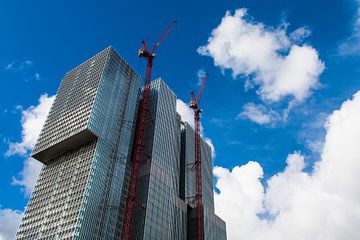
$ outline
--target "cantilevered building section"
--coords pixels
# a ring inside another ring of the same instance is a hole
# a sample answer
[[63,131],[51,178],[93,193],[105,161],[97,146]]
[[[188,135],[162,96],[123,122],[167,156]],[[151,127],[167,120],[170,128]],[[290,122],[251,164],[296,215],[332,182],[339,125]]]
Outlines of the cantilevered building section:
[[[109,47],[66,74],[60,85],[57,95],[33,151],[33,157],[44,164],[32,195],[26,208],[24,217],[17,233],[16,239],[121,239],[121,235],[132,162],[133,142],[137,116],[137,109],[141,98],[140,77],[113,49]],[[195,239],[195,212],[193,208],[192,201],[196,193],[194,172],[190,169],[194,159],[194,131],[189,124],[181,121],[181,117],[176,111],[176,95],[163,80],[157,79],[151,83],[150,94],[150,107],[145,135],[144,150],[140,170],[139,183],[132,226],[132,240],[170,240]],[[202,139],[202,158],[204,221],[204,235],[206,240],[226,240],[225,223],[214,214],[214,205],[211,150],[208,144]]]
[[61,83],[55,100],[33,151],[33,157],[45,164],[41,172],[34,190],[28,204],[16,237],[18,239],[109,239],[114,237],[115,232],[121,230],[121,219],[123,211],[123,206],[120,201],[123,188],[126,163],[131,153],[132,130],[136,112],[138,93],[140,85],[140,78],[128,64],[115,52],[113,48],[109,47],[74,69],[67,73]]

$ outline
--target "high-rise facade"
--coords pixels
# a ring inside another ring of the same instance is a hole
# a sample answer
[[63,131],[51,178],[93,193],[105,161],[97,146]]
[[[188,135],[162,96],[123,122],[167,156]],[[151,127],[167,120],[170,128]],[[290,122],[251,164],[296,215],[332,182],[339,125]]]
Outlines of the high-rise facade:
[[[33,157],[45,164],[44,165],[28,204],[21,224],[17,234],[17,239],[92,239],[96,237],[100,239],[112,239],[121,224],[116,224],[121,217],[124,207],[121,203],[125,179],[125,169],[131,153],[131,142],[140,84],[140,77],[134,71],[113,49],[109,47],[87,61],[67,73],[61,83],[50,111],[33,151]],[[112,169],[114,174],[109,174]]]
[[[61,83],[54,102],[33,151],[33,157],[44,164],[34,190],[25,211],[24,217],[17,233],[17,239],[120,239],[128,185],[131,172],[131,157],[138,105],[141,100],[140,77],[113,49],[109,47],[67,73]],[[150,106],[145,138],[145,147],[141,164],[139,183],[132,235],[132,239],[193,239],[195,212],[190,201],[195,195],[195,178],[190,166],[194,159],[194,132],[190,125],[182,122],[176,110],[176,95],[160,78],[151,83]],[[211,150],[208,144],[202,140],[203,186],[205,239],[226,239],[225,223],[214,214],[214,204],[212,184],[212,165]]]
[[[197,193],[196,190],[196,181],[195,172],[192,165],[195,159],[195,132],[188,122],[181,122],[181,147],[180,164],[181,168],[180,195],[183,200],[187,203],[188,207],[187,217],[188,227],[187,236],[189,240],[196,239],[195,232],[196,223],[195,222],[196,212],[193,206],[192,202]],[[226,239],[226,230],[224,221],[214,214],[214,202],[212,166],[212,151],[209,145],[204,139],[201,139],[201,153],[202,175],[202,195],[204,223],[204,235],[205,239],[224,240]]]
[[136,211],[133,231],[132,235],[134,239],[180,239],[186,239],[186,204],[179,197],[180,159],[180,130],[177,119],[176,106],[176,95],[160,78],[151,83],[150,92],[150,104],[149,119],[146,130],[144,155],[140,170],[139,187],[137,198],[137,203],[139,207]]

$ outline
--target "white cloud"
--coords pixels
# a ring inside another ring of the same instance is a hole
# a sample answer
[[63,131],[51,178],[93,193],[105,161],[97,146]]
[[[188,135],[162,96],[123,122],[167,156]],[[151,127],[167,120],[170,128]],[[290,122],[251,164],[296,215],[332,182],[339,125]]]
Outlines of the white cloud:
[[291,33],[289,37],[291,42],[298,43],[302,43],[305,39],[311,35],[311,32],[309,28],[305,27],[300,27]]
[[55,97],[54,96],[48,97],[48,94],[42,94],[39,99],[39,104],[36,106],[31,106],[25,110],[21,107],[16,107],[22,111],[22,116],[21,123],[22,125],[21,142],[12,142],[9,144],[9,148],[6,153],[7,156],[11,156],[15,154],[26,155],[31,150],[35,143],[43,125],[46,119],[47,114]]
[[22,125],[21,142],[10,143],[9,148],[6,153],[7,156],[11,156],[17,154],[22,156],[26,156],[27,158],[24,162],[24,166],[23,168],[17,177],[13,177],[12,184],[21,186],[26,196],[30,195],[32,191],[39,173],[43,164],[27,156],[30,152],[35,144],[38,136],[45,121],[55,96],[50,97],[46,94],[40,96],[38,106],[31,106],[24,110],[23,107],[19,106],[17,108],[22,111],[22,115],[21,124]]
[[34,76],[34,77],[36,80],[40,80],[41,78],[40,74],[39,73],[35,73]]
[[10,209],[0,209],[0,240],[10,240],[15,238],[15,235],[18,227],[22,218],[23,213],[19,211]]
[[[194,129],[194,113],[192,109],[186,103],[180,99],[177,99],[176,104],[176,111],[180,114],[181,118],[182,121],[185,122],[189,123],[192,128]],[[203,137],[204,134],[203,127],[200,121],[200,133]]]
[[41,80],[41,75],[36,70],[35,66],[34,61],[30,60],[26,60],[18,62],[14,61],[4,64],[3,69],[16,75],[16,77],[20,77],[25,81],[27,82],[31,80]]
[[4,68],[6,70],[13,70],[14,68],[14,66],[15,62],[11,62],[11,63],[6,64]]
[[26,71],[34,67],[34,61],[30,60],[26,60],[24,61],[16,63],[15,61],[14,61],[5,65],[4,69],[10,71],[17,72]]
[[360,55],[360,0],[354,0],[354,5],[356,5],[356,10],[357,8],[356,14],[354,18],[352,34],[339,46],[339,51],[340,55],[348,56],[349,55]]
[[203,79],[206,74],[205,70],[201,69],[199,69],[197,73],[198,81],[197,85],[199,86],[203,85],[202,84]]
[[301,102],[310,95],[312,90],[319,86],[319,77],[324,68],[323,62],[319,59],[318,52],[312,46],[304,44],[299,46],[299,42],[309,35],[310,31],[306,28],[300,28],[296,30],[288,36],[284,24],[277,28],[268,27],[263,24],[248,19],[246,9],[237,9],[233,15],[228,11],[220,23],[212,32],[207,44],[198,48],[198,52],[202,55],[211,56],[214,60],[214,64],[222,69],[231,69],[234,77],[241,75],[249,78],[247,86],[255,85],[259,87],[257,92],[264,101],[275,102],[279,101],[290,96],[295,101]]
[[[255,227],[262,228],[261,223],[256,214],[263,211],[262,199],[264,198],[264,189],[260,181],[263,175],[263,171],[260,165],[256,162],[250,162],[245,165],[233,167],[232,172],[225,168],[219,167],[214,167],[214,176],[217,178],[216,187],[221,193],[214,193],[215,203],[215,208],[216,214],[220,216],[226,222],[227,236],[229,240],[238,239],[245,239],[250,240],[252,235]],[[255,230],[260,232],[260,229]]]
[[26,196],[30,196],[32,192],[36,182],[38,176],[42,167],[42,164],[38,161],[30,157],[25,160],[23,168],[19,174],[19,178],[15,177],[13,177],[12,182],[13,185],[17,185],[22,187],[22,189]]
[[210,146],[212,157],[212,159],[214,159],[216,155],[215,147],[211,139],[206,137],[203,138],[206,143]]
[[26,60],[22,62],[19,64],[19,69],[22,70],[32,68],[34,65],[34,61],[30,60]]
[[284,171],[280,172],[269,179],[264,186],[260,180],[263,176],[262,166],[255,162],[250,162],[245,165],[236,167],[231,170],[219,167],[214,168],[214,173],[217,179],[216,186],[220,193],[215,193],[215,200],[216,212],[227,222],[228,239],[267,240],[300,240],[309,239],[320,240],[324,239],[329,240],[360,239],[360,181],[358,176],[360,171],[360,124],[360,90],[352,99],[344,102],[339,110],[333,112],[327,122],[325,141],[321,155],[321,159],[310,173],[304,172],[305,162],[304,157],[297,151],[287,157],[287,165]]
[[181,118],[181,120],[188,123],[194,128],[194,113],[192,109],[184,102],[180,99],[177,99],[176,104],[176,111],[180,114]]
[[268,124],[272,125],[276,122],[281,119],[281,117],[277,112],[273,111],[275,110],[267,109],[264,105],[251,103],[247,103],[243,106],[243,110],[239,115],[238,113],[237,119],[248,119],[258,124],[264,125]]
[[298,134],[297,138],[298,138],[300,142],[304,142],[306,147],[310,150],[317,155],[322,153],[324,142],[324,140],[326,132],[324,127],[330,114],[325,112],[320,112],[316,110],[312,112],[316,112],[316,116],[308,118],[305,122],[304,120],[302,124],[302,129]]

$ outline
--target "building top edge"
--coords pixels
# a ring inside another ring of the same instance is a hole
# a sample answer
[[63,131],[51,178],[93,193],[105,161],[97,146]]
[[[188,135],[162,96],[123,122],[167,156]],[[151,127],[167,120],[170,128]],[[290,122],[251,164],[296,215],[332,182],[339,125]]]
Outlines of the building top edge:
[[82,65],[90,61],[97,56],[105,52],[109,52],[108,53],[112,52],[117,55],[120,59],[132,69],[137,76],[141,79],[141,75],[133,68],[131,64],[124,59],[116,50],[112,45],[109,45],[109,46],[105,48],[83,61],[81,63],[67,71],[66,71],[65,75],[66,75],[72,71],[73,71],[78,68]]

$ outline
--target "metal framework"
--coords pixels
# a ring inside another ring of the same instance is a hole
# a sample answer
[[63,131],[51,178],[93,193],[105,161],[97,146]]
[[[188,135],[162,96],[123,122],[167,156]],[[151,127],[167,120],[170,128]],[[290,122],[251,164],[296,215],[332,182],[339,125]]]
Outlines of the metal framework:
[[200,115],[202,111],[199,107],[201,97],[207,78],[206,73],[203,77],[200,89],[197,97],[195,97],[195,93],[193,91],[191,94],[190,108],[194,111],[195,135],[195,161],[192,168],[195,172],[196,180],[196,195],[194,200],[195,204],[196,212],[196,240],[204,240],[204,228],[203,215],[202,192],[202,184],[201,161],[201,147],[200,124]]
[[133,156],[131,169],[131,173],[128,192],[125,209],[123,225],[121,237],[122,240],[130,240],[132,232],[132,222],[135,209],[136,201],[136,196],[138,188],[138,181],[141,161],[143,154],[144,147],[145,133],[149,109],[150,97],[150,87],[152,72],[153,60],[156,56],[154,52],[172,29],[176,23],[174,20],[162,34],[151,50],[150,51],[148,47],[146,41],[142,41],[142,48],[138,52],[138,56],[147,59],[145,83],[142,96],[142,101],[140,102],[139,111],[136,129],[135,134],[135,143]]

